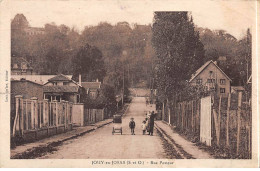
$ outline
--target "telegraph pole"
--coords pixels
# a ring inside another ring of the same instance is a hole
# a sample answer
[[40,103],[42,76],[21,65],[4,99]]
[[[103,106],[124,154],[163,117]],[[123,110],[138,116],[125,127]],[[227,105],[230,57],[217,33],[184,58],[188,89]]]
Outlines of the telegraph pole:
[[124,78],[124,66],[123,69],[123,90],[122,95],[123,93],[122,98],[122,106],[124,103],[124,85],[125,87],[124,83],[125,85],[124,81],[125,83]]

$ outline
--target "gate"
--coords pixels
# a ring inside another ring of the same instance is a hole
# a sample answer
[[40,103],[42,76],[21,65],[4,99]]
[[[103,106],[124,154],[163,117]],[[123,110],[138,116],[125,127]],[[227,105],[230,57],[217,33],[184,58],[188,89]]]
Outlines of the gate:
[[200,125],[200,140],[201,142],[207,144],[205,145],[211,146],[211,113],[211,96],[209,96],[201,99],[201,108]]

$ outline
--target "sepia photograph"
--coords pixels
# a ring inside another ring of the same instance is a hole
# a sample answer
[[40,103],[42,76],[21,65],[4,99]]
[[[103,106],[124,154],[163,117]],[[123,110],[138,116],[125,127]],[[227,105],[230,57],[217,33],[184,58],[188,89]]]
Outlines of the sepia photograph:
[[[195,166],[197,159],[204,159],[201,168],[208,162],[214,167],[223,167],[213,161],[231,162],[226,167],[236,167],[241,165],[232,165],[231,159],[245,164],[246,167],[258,167],[259,149],[259,115],[256,110],[258,103],[255,99],[258,94],[256,86],[258,67],[258,62],[253,51],[256,29],[256,3],[252,1],[204,1],[200,3],[173,1],[111,1],[14,1],[9,3],[9,41],[10,47],[7,54],[9,70],[2,70],[1,73],[8,82],[5,88],[9,95],[0,96],[9,106],[5,113],[8,117],[4,126],[10,132],[5,135],[9,149],[4,149],[10,154],[8,162],[21,162],[32,161],[46,162],[54,159],[87,159],[89,163],[85,165],[81,162],[80,167],[94,167],[95,165],[103,167],[187,167],[189,162]],[[177,164],[184,160],[186,164]],[[61,160],[59,167],[63,167]]]

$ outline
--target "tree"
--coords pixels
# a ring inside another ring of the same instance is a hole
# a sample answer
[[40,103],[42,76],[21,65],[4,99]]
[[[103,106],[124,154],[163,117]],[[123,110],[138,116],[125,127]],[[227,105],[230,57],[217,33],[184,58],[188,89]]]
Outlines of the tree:
[[73,76],[77,81],[78,74],[82,74],[82,80],[88,81],[92,81],[98,79],[102,81],[104,77],[106,72],[105,70],[104,63],[101,51],[96,47],[85,44],[87,45],[81,47],[78,51],[76,55],[72,60],[73,66],[74,73],[73,71]]
[[154,21],[152,30],[153,34],[152,41],[157,56],[155,69],[156,79],[157,86],[161,100],[170,99],[178,92],[181,91],[184,84],[191,76],[191,74],[203,64],[204,56],[204,50],[203,45],[200,41],[198,32],[194,30],[194,26],[193,22],[192,17],[189,17],[187,12],[154,12]]

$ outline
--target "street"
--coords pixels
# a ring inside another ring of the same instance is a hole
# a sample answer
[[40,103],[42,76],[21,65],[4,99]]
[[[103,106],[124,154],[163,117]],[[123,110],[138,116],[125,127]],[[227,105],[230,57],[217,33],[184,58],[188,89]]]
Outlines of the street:
[[[123,116],[122,121],[123,135],[118,134],[112,135],[113,123],[105,126],[94,131],[79,137],[75,139],[69,140],[63,143],[57,147],[57,151],[53,151],[52,153],[48,153],[40,158],[45,159],[64,159],[99,159],[103,158],[110,159],[134,159],[138,158],[140,159],[155,158],[159,159],[162,158],[166,158],[162,142],[156,130],[154,130],[154,136],[142,135],[142,130],[141,125],[143,120],[144,120],[147,108],[144,97],[134,97],[125,115]],[[128,125],[131,117],[133,117],[135,121],[136,125],[135,131],[135,135],[131,135]]]

